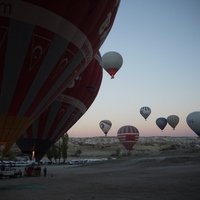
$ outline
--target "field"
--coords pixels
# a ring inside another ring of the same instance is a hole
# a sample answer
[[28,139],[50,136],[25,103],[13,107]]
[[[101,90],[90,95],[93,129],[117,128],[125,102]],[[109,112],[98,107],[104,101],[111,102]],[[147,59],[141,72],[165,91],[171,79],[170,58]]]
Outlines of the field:
[[[188,144],[187,148],[181,148],[180,142],[175,146],[171,144],[167,146],[165,141],[165,146],[156,144],[155,141],[149,144],[139,144],[135,148],[130,156],[120,156],[113,160],[111,155],[119,145],[113,145],[104,148],[100,147],[96,144],[97,147],[93,146],[86,147],[83,143],[79,146],[77,145],[79,142],[73,144],[74,148],[77,149],[82,147],[83,157],[109,157],[107,161],[98,162],[80,165],[55,165],[47,166],[47,177],[25,177],[14,179],[4,179],[0,180],[0,192],[1,200],[7,200],[11,199],[20,200],[42,200],[46,199],[51,200],[55,199],[64,200],[89,200],[93,199],[100,200],[125,200],[156,199],[169,200],[173,199],[190,200],[195,200],[199,199],[200,193],[200,148]],[[71,146],[69,150],[74,151]]]

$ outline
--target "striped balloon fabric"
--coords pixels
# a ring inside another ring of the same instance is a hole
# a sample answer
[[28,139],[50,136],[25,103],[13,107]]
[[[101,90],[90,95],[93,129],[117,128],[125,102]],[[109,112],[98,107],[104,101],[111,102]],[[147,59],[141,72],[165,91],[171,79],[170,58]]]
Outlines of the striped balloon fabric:
[[137,128],[133,126],[128,125],[126,126],[121,127],[118,131],[117,136],[122,145],[127,149],[125,150],[131,151],[136,142],[138,141],[139,137],[139,132]]
[[35,158],[38,162],[55,143],[80,119],[92,104],[96,97],[98,93],[102,80],[103,71],[102,66],[100,53],[98,53],[93,59],[84,71],[80,74],[78,78],[72,82],[68,88],[60,94],[52,104],[44,111],[24,133],[17,139],[16,143],[20,149],[22,153],[32,155],[33,149],[35,153]]
[[173,128],[174,131],[175,129],[175,128],[179,122],[179,117],[176,115],[171,115],[167,117],[167,121],[169,125]]
[[4,145],[4,157],[15,142],[26,130],[56,98],[60,94],[64,91],[71,82],[77,78],[80,74],[89,64],[105,40],[111,29],[117,13],[120,1],[114,1],[106,0],[102,1],[74,0],[60,0],[42,1],[30,0],[16,1],[4,0],[0,5],[0,145]]

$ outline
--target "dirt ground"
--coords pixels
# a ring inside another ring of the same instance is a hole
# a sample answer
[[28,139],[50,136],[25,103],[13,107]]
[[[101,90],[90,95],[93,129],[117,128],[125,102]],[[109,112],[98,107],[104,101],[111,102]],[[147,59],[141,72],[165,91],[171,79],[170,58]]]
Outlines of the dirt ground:
[[59,165],[47,166],[47,177],[25,177],[13,179],[7,178],[0,180],[0,200],[50,200],[94,200],[144,200],[148,199],[157,200],[175,200],[179,199],[184,200],[200,200],[200,149],[186,149],[184,150],[177,150],[155,151],[144,153],[135,153],[129,156],[119,158],[115,160],[110,160],[102,162],[74,166],[70,165]]

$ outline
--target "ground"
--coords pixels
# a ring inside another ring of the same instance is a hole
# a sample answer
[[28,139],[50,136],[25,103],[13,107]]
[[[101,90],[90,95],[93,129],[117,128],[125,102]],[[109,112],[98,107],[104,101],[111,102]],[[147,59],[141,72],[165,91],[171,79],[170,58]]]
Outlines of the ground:
[[[75,166],[67,165],[57,165],[47,166],[47,177],[25,177],[13,179],[4,179],[0,180],[0,200],[7,200],[13,199],[18,200],[52,200],[56,199],[61,200],[130,200],[144,200],[148,199],[157,200],[175,200],[179,199],[184,200],[195,200],[199,199],[200,195],[200,149],[196,148],[188,148],[190,149],[170,150],[162,150],[155,149],[150,152],[144,152],[138,151],[129,155],[131,156],[120,157],[114,160],[112,159],[103,162],[87,164]],[[89,156],[89,153],[84,152]]]

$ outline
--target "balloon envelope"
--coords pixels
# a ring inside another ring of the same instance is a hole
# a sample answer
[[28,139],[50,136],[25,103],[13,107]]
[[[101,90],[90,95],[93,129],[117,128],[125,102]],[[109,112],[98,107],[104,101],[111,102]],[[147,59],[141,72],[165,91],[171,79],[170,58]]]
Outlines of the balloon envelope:
[[173,128],[174,131],[175,129],[175,128],[179,122],[179,117],[176,115],[171,115],[167,117],[167,121],[169,125]]
[[122,145],[127,149],[125,150],[131,151],[136,142],[138,141],[139,137],[139,132],[137,128],[133,126],[127,125],[128,126],[124,126],[119,129],[117,133],[117,136]]
[[163,117],[161,117],[157,119],[156,122],[157,126],[163,131],[167,124],[167,119]]
[[112,27],[118,8],[120,1],[113,1],[107,0],[98,2],[85,0],[63,0],[61,4],[56,0],[47,1],[49,2],[31,0],[17,1],[4,0],[1,4],[0,20],[1,24],[0,29],[0,116],[0,144],[5,144],[4,154],[10,149],[16,140],[66,87],[73,80],[81,73],[90,62],[95,54],[103,43]]
[[102,78],[102,71],[101,60],[98,60],[101,58],[98,54],[91,62],[87,68],[81,73],[77,79],[73,81],[67,89],[59,95],[55,101],[44,111],[16,142],[21,151],[24,153],[32,154],[33,149],[34,151],[36,160],[38,161],[42,158],[55,142],[59,140],[83,115],[91,105],[95,99],[98,93],[101,84]]
[[191,113],[187,116],[186,121],[187,123],[190,128],[199,136],[200,136],[200,111],[196,111]]
[[121,55],[117,52],[112,51],[105,53],[102,57],[103,64],[103,68],[110,74],[111,78],[114,78],[114,76],[121,67],[123,63],[123,59]]
[[140,109],[140,114],[144,117],[145,121],[151,113],[151,109],[149,107],[145,106]]
[[112,125],[111,121],[107,120],[102,120],[99,124],[99,125],[101,129],[105,134],[106,136],[109,131]]

